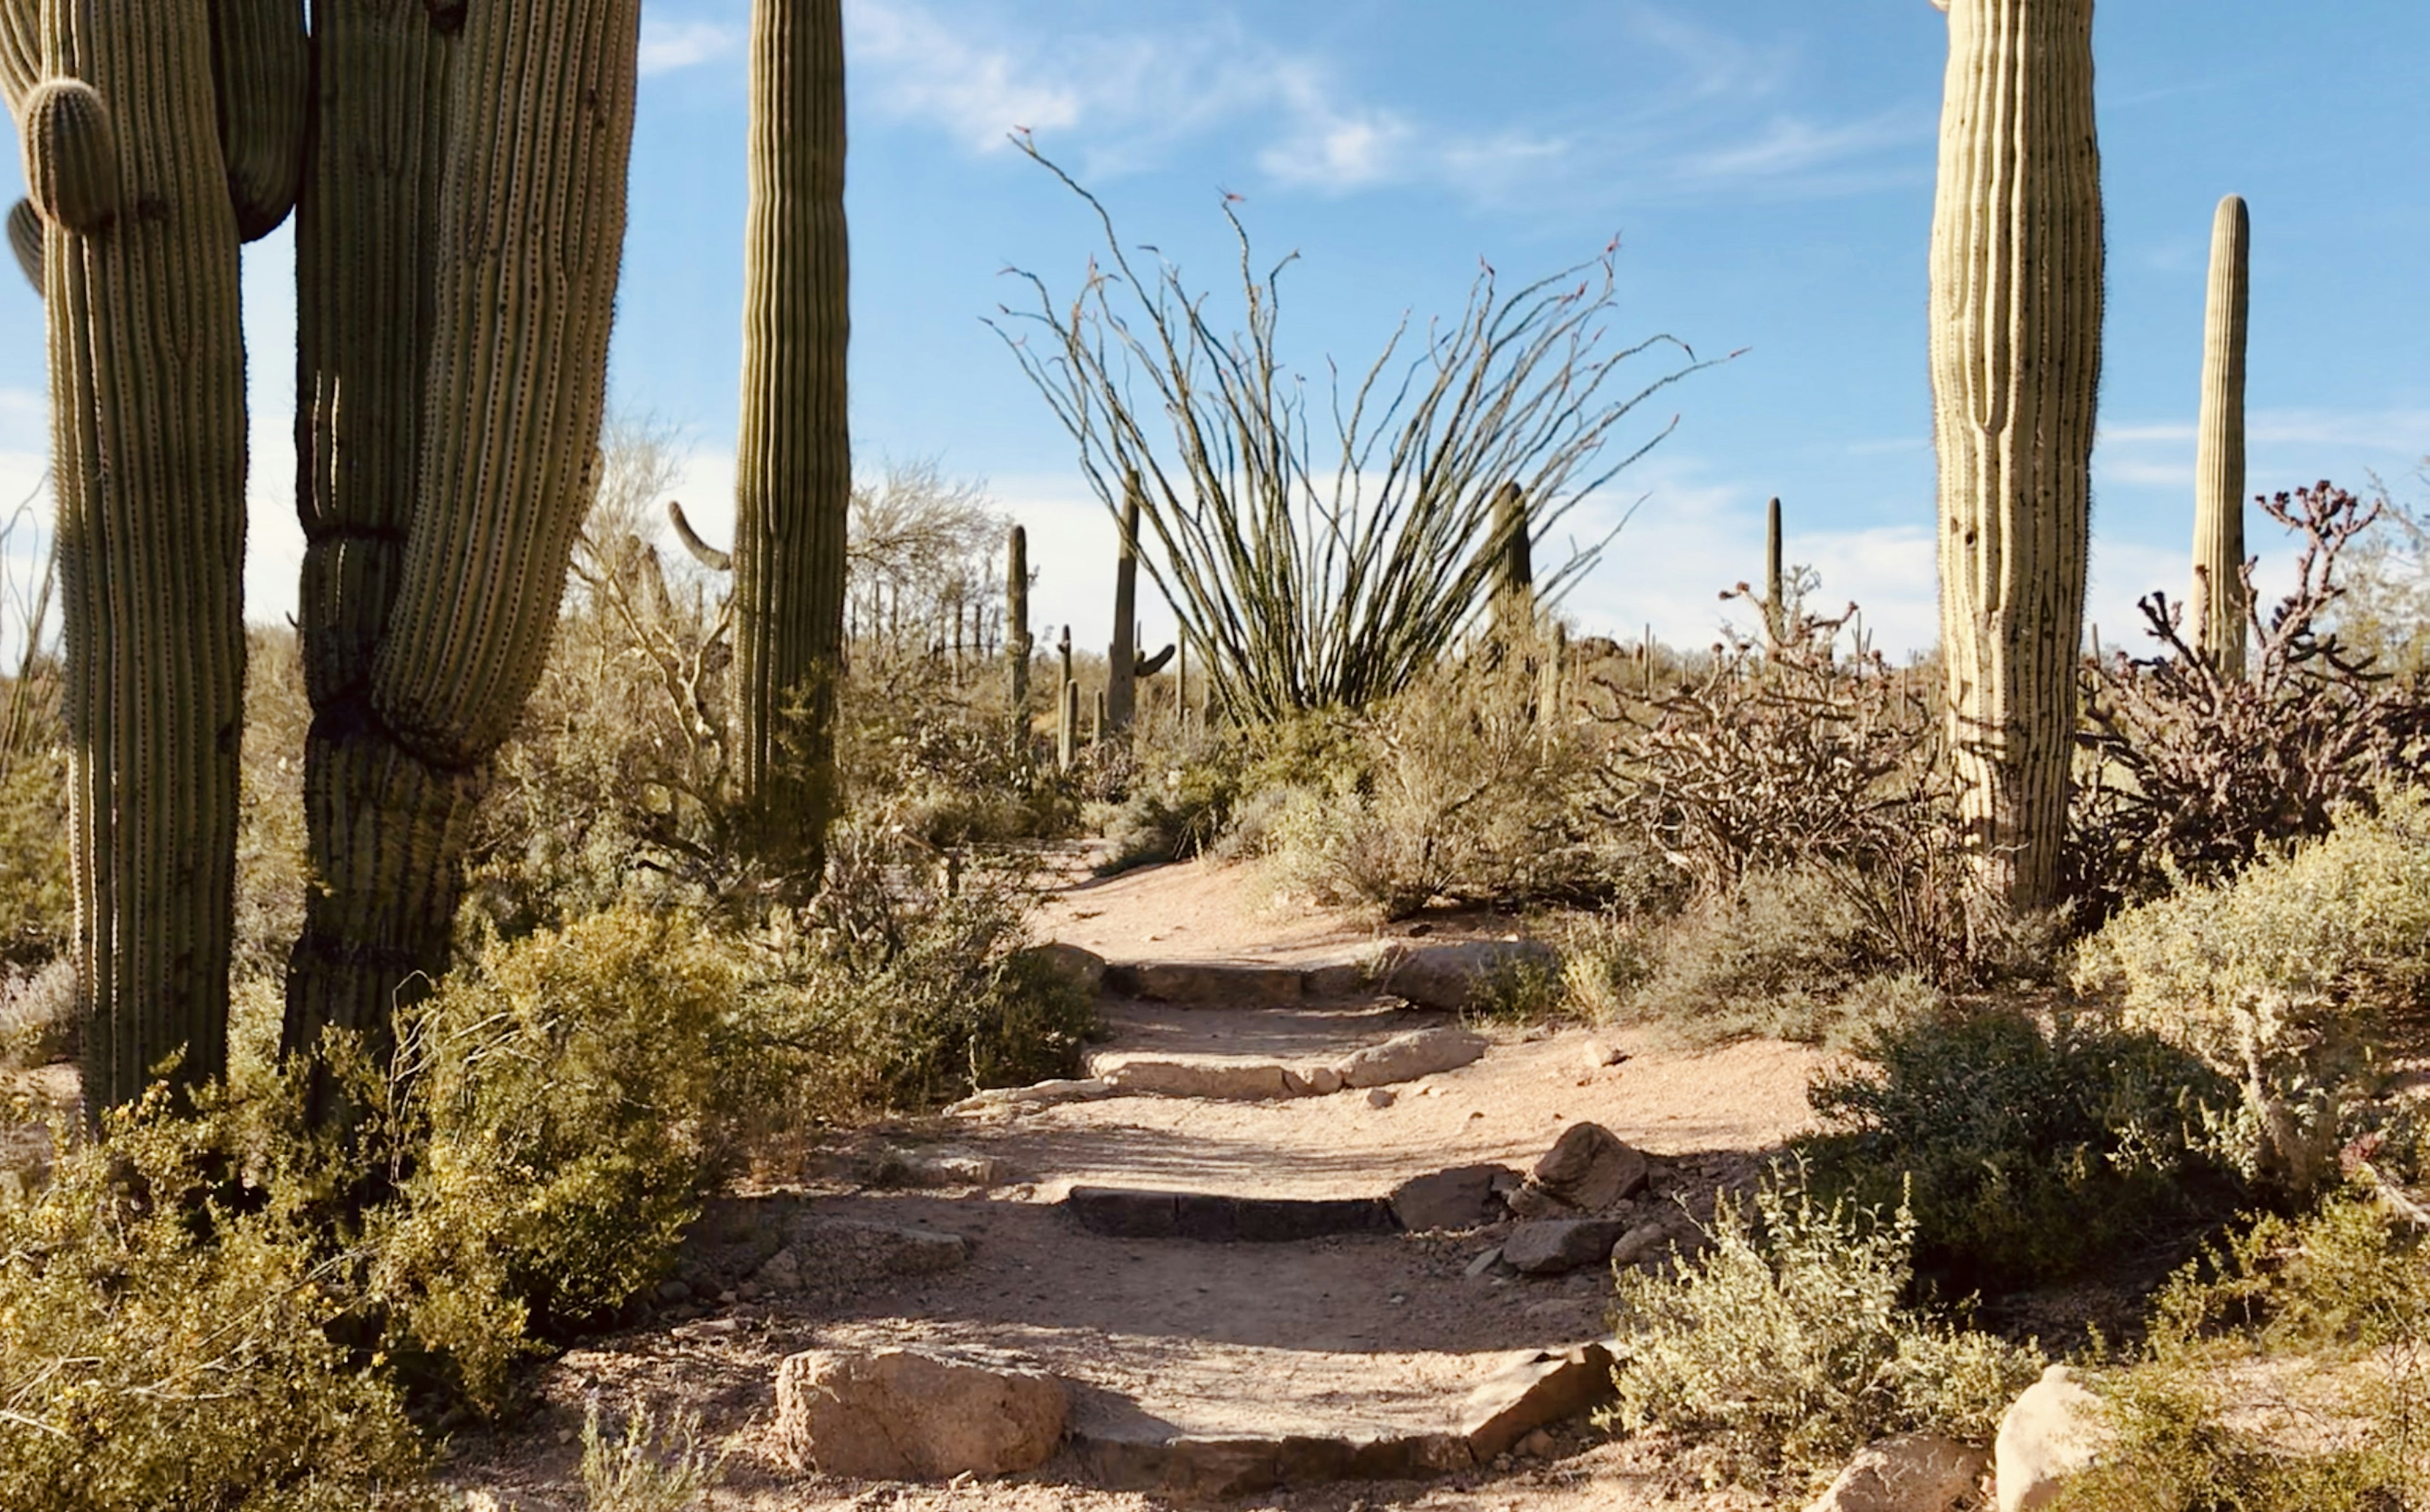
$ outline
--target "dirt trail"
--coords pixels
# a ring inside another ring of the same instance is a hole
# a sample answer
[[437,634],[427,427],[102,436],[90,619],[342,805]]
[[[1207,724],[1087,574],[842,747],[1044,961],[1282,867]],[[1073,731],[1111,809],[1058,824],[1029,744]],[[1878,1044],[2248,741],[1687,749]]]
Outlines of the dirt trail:
[[[1591,1066],[1584,1030],[1552,1034],[1500,1033],[1477,1062],[1394,1088],[1386,1106],[1356,1091],[1256,1102],[1132,1096],[896,1126],[831,1154],[802,1188],[817,1214],[964,1236],[974,1254],[960,1269],[775,1301],[720,1304],[692,1321],[638,1329],[570,1353],[546,1372],[541,1434],[463,1445],[456,1475],[532,1507],[579,1504],[567,1492],[571,1430],[590,1396],[688,1400],[737,1451],[722,1506],[1133,1506],[1138,1494],[1088,1488],[1092,1468],[1071,1451],[1035,1477],[971,1489],[869,1487],[791,1474],[776,1463],[768,1436],[776,1362],[801,1348],[915,1343],[1013,1349],[1075,1384],[1074,1434],[1116,1441],[1323,1435],[1363,1438],[1453,1432],[1463,1396],[1519,1352],[1569,1345],[1605,1334],[1609,1275],[1600,1267],[1543,1279],[1471,1267],[1508,1225],[1462,1232],[1341,1234],[1273,1244],[1110,1237],[1086,1231],[1060,1204],[1074,1186],[1143,1188],[1266,1198],[1375,1198],[1410,1176],[1489,1161],[1526,1169],[1573,1122],[1594,1121],[1656,1157],[1656,1188],[1639,1216],[1707,1206],[1715,1187],[1749,1183],[1767,1153],[1804,1125],[1812,1051],[1765,1041],[1693,1055],[1629,1032],[1594,1036],[1625,1058]],[[1049,901],[1040,931],[1123,961],[1176,959],[1336,961],[1374,937],[1353,922],[1303,909],[1279,918],[1259,908],[1239,872],[1188,863],[1072,887]],[[1316,1063],[1445,1019],[1370,993],[1265,1008],[1107,1000],[1105,1054]],[[1691,1490],[1641,1446],[1602,1445],[1573,1428],[1551,1461],[1503,1462],[1427,1484],[1290,1487],[1290,1505],[1348,1506],[1361,1498],[1424,1506],[1608,1507],[1753,1504]],[[885,1189],[867,1179],[876,1153],[941,1145],[1000,1163],[993,1186],[918,1192]]]

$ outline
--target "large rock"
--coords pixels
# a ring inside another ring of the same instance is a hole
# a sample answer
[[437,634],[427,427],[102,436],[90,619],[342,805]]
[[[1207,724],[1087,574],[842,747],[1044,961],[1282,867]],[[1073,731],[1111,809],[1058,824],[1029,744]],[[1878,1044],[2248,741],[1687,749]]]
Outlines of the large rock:
[[1400,1035],[1350,1055],[1335,1066],[1345,1088],[1371,1088],[1409,1081],[1471,1064],[1485,1054],[1489,1041],[1470,1031],[1447,1025]]
[[1051,1079],[1025,1087],[983,1089],[948,1106],[944,1111],[950,1115],[969,1115],[1001,1111],[1019,1111],[1070,1102],[1101,1100],[1117,1094],[1111,1084],[1100,1078]]
[[1589,1212],[1605,1210],[1647,1188],[1652,1179],[1646,1157],[1598,1124],[1581,1122],[1571,1126],[1535,1167],[1530,1175],[1531,1184],[1573,1207]]
[[1471,1229],[1497,1220],[1501,1206],[1495,1191],[1496,1178],[1506,1174],[1506,1168],[1494,1165],[1476,1165],[1450,1170],[1406,1181],[1391,1192],[1389,1202],[1402,1227],[1412,1232]]
[[1108,966],[1103,957],[1082,947],[1061,941],[1050,941],[1026,949],[1022,955],[1039,959],[1052,970],[1065,976],[1086,993],[1094,996],[1103,989]]
[[1823,1493],[1808,1505],[1807,1512],[1952,1512],[1953,1507],[1971,1506],[1989,1457],[1981,1450],[1931,1435],[1905,1435],[1877,1442],[1863,1449]]
[[1557,952],[1539,941],[1460,940],[1420,943],[1398,941],[1387,943],[1370,957],[1368,971],[1381,989],[1426,1007],[1459,1013],[1480,1005],[1498,976],[1513,971],[1529,970],[1557,974],[1561,968]]
[[959,1475],[996,1476],[1035,1469],[1057,1452],[1070,1404],[1064,1383],[1042,1371],[1018,1364],[902,1348],[869,1351],[809,1351],[786,1357],[778,1370],[776,1432],[782,1451],[800,1468],[832,1475],[874,1479],[941,1479]]
[[1624,1220],[1599,1218],[1533,1220],[1517,1224],[1503,1244],[1503,1258],[1516,1269],[1529,1274],[1558,1274],[1604,1262],[1627,1227]]
[[990,1187],[1000,1184],[1004,1174],[1003,1163],[994,1157],[949,1147],[932,1148],[894,1148],[884,1151],[875,1161],[872,1173],[873,1183],[883,1186],[922,1188]]
[[2026,1512],[2053,1502],[2066,1480],[2093,1466],[2115,1436],[2099,1401],[2065,1365],[2054,1365],[2011,1405],[2001,1421],[1994,1447],[1998,1512]]
[[1114,1051],[1090,1056],[1090,1071],[1111,1086],[1119,1095],[1248,1101],[1277,1099],[1300,1094],[1290,1087],[1289,1073],[1278,1064],[1225,1060],[1177,1060]]
[[1463,1403],[1460,1417],[1461,1431],[1480,1463],[1506,1452],[1530,1432],[1583,1413],[1614,1396],[1613,1360],[1605,1344],[1589,1343],[1563,1353],[1541,1352],[1516,1362],[1478,1385]]

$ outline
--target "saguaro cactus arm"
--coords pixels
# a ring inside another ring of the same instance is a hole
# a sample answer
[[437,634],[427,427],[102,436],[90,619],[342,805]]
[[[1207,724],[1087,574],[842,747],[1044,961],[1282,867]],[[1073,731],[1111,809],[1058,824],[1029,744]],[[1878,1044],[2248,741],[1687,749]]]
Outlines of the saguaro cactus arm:
[[43,229],[41,216],[30,201],[20,199],[11,206],[7,218],[7,235],[10,249],[21,270],[39,296],[42,292],[44,278]]
[[841,0],[754,0],[751,43],[750,196],[746,230],[744,353],[734,559],[741,775],[745,799],[757,809],[761,855],[775,870],[813,884],[824,861],[824,833],[837,804],[832,723],[842,648],[851,463],[846,401],[849,252],[843,204],[845,163],[844,62]]
[[296,201],[302,171],[308,101],[308,46],[297,0],[210,0],[220,137],[239,234],[247,242],[263,237],[285,220]]
[[1930,261],[1932,375],[1939,476],[1941,623],[1946,700],[1964,816],[1987,885],[2011,904],[2038,907],[2056,896],[2072,743],[2089,531],[2090,455],[2101,354],[2103,243],[2091,55],[2092,0],[1953,0]]
[[2246,202],[2233,193],[2221,199],[2215,214],[2208,279],[2197,445],[2193,590],[2189,602],[2201,619],[2192,628],[2196,651],[2213,657],[2223,676],[2241,679],[2246,662],[2248,617],[2244,578],[2245,405],[2250,226]]
[[48,77],[25,94],[20,118],[28,196],[45,218],[69,231],[91,234],[107,231],[118,213],[122,191],[116,127],[111,110],[99,91],[81,78]]

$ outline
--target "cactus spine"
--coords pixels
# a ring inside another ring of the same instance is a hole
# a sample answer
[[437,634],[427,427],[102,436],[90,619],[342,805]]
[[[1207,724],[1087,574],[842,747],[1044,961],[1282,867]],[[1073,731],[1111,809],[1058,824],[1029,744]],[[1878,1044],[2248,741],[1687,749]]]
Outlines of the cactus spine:
[[641,0],[570,0],[532,7],[322,3],[314,6],[313,141],[298,208],[299,500],[308,543],[299,619],[314,722],[307,745],[306,812],[316,889],[291,964],[285,1047],[306,1051],[329,1025],[361,1029],[376,1053],[398,998],[443,972],[472,810],[546,655],[574,534],[592,492],[610,317],[621,258]]
[[1131,723],[1136,706],[1137,652],[1137,548],[1141,519],[1141,482],[1135,472],[1126,476],[1121,519],[1115,590],[1113,634],[1108,653],[1108,677],[1098,732],[1125,730]]
[[2089,463],[2101,352],[2103,240],[2091,51],[2092,0],[1949,0],[1949,42],[1930,262],[1932,376],[1939,477],[1939,570],[1945,701],[1966,827],[1989,892],[2012,906],[2036,907],[2056,901],[2068,792],[2089,537]]
[[1009,678],[1009,706],[1016,729],[1025,732],[1029,703],[1029,673],[1033,646],[1029,631],[1028,604],[1029,578],[1025,528],[1015,523],[1009,530],[1007,551],[1006,606],[1007,624],[1006,648]]
[[1783,526],[1781,499],[1774,495],[1768,502],[1767,518],[1764,613],[1766,632],[1770,644],[1776,647],[1784,642],[1788,631],[1784,586]]
[[2197,447],[2197,496],[2193,552],[2194,576],[2190,600],[2196,651],[2213,658],[2222,677],[2239,681],[2245,673],[2247,640],[2244,534],[2246,341],[2249,296],[2249,216],[2244,200],[2231,193],[2222,199],[2216,211],[2210,258]]
[[217,137],[209,8],[204,0],[100,0],[75,5],[0,4],[0,76],[20,126],[37,226],[13,214],[10,239],[42,278],[49,357],[58,579],[63,610],[78,1005],[85,1022],[84,1097],[93,1113],[138,1096],[160,1060],[180,1051],[179,1080],[194,1083],[225,1071],[244,651],[241,599],[246,442],[237,241]]
[[814,885],[824,858],[824,833],[837,805],[832,724],[842,648],[850,464],[846,397],[848,251],[843,202],[845,164],[844,61],[841,0],[754,0],[741,425],[739,448],[735,589],[742,786],[757,813],[760,855],[775,871]]

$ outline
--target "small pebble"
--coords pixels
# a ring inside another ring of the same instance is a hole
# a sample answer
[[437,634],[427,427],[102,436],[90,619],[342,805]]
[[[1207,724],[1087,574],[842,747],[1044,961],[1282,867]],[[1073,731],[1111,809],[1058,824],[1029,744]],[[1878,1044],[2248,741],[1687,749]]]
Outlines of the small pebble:
[[1377,1088],[1368,1091],[1366,1100],[1369,1106],[1373,1108],[1385,1108],[1392,1106],[1397,1101],[1397,1094],[1390,1088]]

